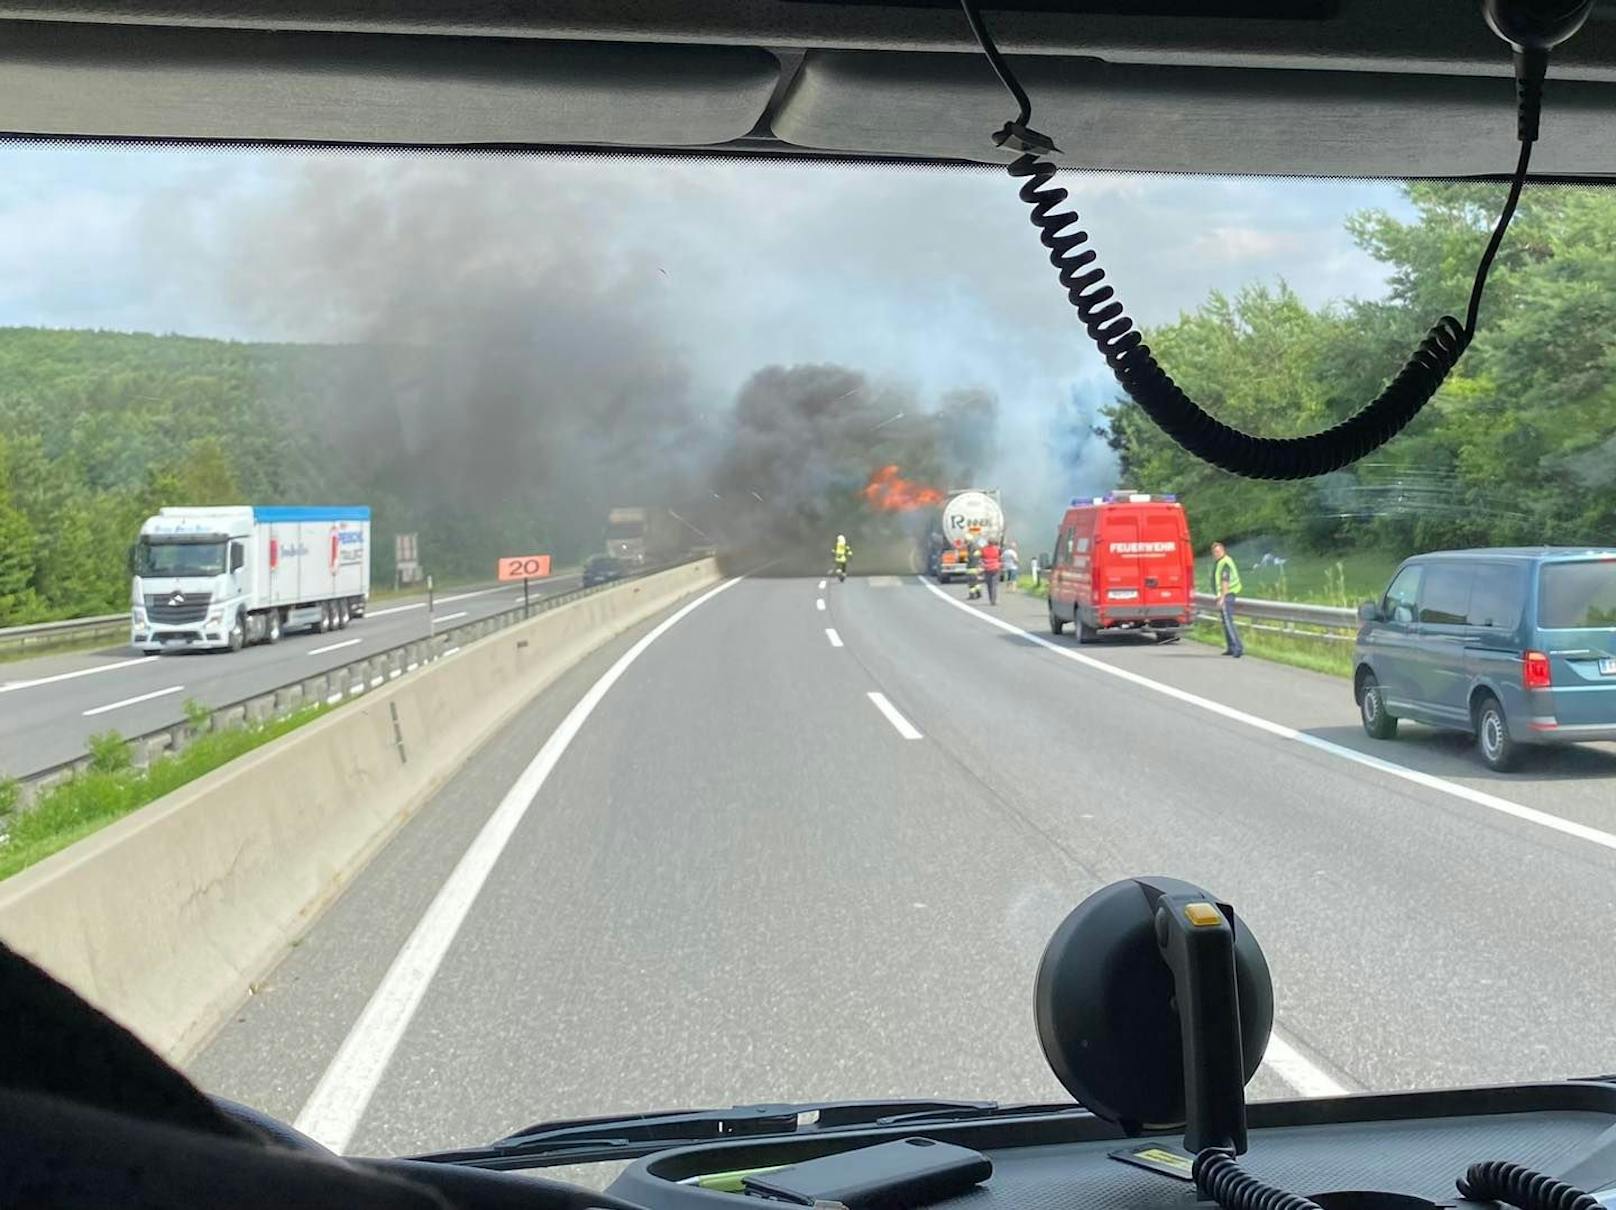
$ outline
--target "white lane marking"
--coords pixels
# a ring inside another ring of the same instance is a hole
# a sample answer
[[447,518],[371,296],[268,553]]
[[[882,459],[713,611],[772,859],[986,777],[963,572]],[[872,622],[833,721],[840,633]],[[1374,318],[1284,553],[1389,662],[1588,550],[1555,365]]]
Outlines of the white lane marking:
[[154,654],[139,657],[114,663],[38,678],[7,683],[0,686],[0,694],[8,693],[37,686],[51,684],[86,676],[138,665],[159,657]]
[[898,711],[882,693],[870,690],[866,695],[905,740],[918,740],[923,738],[922,734]]
[[[504,585],[437,598],[435,604],[446,604],[505,591],[521,592],[520,588],[513,590]],[[378,610],[367,610],[366,617],[379,617],[401,612],[425,608],[427,602],[421,601],[409,604],[390,607]],[[564,576],[556,579],[561,580],[572,578]]]
[[1305,1056],[1275,1028],[1270,1034],[1262,1062],[1303,1097],[1330,1097],[1346,1095],[1353,1090],[1345,1086]]
[[830,644],[834,648],[842,648],[844,644],[836,629],[832,628],[825,628],[824,632]]
[[435,620],[440,623],[455,620],[467,616],[470,611],[460,611],[452,614],[439,616]]
[[363,638],[355,638],[330,644],[309,651],[305,654],[311,656],[316,656],[356,645],[362,642]]
[[1084,655],[963,604],[921,578],[921,583],[943,600],[986,623],[1018,635],[1061,656],[1116,677],[1265,732],[1464,801],[1616,851],[1616,834],[1566,819],[1500,797],[1331,742]]
[[816,609],[819,611],[826,611],[826,602],[821,598],[816,600]]
[[818,586],[817,586],[819,590],[824,590],[827,585],[827,581],[822,579],[818,582]]
[[346,1148],[437,970],[501,854],[559,760],[610,689],[650,645],[699,606],[740,581],[738,576],[721,584],[678,609],[630,647],[574,705],[510,788],[463,854],[388,969],[296,1119],[296,1127],[339,1153]]
[[184,687],[181,684],[135,696],[105,705],[83,711],[82,716],[87,717],[99,715],[119,708],[143,702],[171,694],[183,691]]

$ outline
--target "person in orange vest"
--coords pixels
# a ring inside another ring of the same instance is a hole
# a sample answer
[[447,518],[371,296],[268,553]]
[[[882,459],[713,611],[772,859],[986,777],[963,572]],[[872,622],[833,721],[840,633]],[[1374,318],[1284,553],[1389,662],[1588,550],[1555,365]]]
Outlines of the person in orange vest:
[[981,563],[984,580],[986,584],[989,604],[996,607],[998,603],[998,587],[1002,564],[1001,548],[996,540],[990,537],[983,539],[981,547]]

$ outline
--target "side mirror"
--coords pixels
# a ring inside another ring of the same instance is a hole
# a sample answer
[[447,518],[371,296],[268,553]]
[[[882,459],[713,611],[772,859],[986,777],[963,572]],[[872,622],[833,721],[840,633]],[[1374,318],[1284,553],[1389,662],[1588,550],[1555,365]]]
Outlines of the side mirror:
[[1363,602],[1358,608],[1357,614],[1360,621],[1365,623],[1376,622],[1383,620],[1379,606],[1374,602]]
[[243,568],[245,560],[243,545],[238,544],[232,544],[230,550],[230,568],[231,572],[239,571]]

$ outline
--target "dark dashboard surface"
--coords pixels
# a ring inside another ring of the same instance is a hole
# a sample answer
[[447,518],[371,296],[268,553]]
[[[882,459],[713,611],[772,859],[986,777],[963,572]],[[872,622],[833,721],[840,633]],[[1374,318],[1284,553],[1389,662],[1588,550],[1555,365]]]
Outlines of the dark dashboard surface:
[[[1453,1183],[1472,1162],[1510,1159],[1550,1174],[1575,1177],[1589,1190],[1616,1184],[1616,1086],[1584,1083],[1501,1090],[1343,1098],[1331,1101],[1279,1102],[1253,1106],[1251,1144],[1241,1166],[1264,1181],[1304,1195],[1343,1190],[1374,1190],[1412,1195],[1449,1205],[1460,1202]],[[970,1193],[933,1204],[937,1210],[1141,1210],[1189,1206],[1197,1202],[1192,1184],[1111,1159],[1124,1144],[1110,1128],[1092,1118],[1072,1117],[1033,1124],[984,1123],[873,1132],[834,1144],[837,1148],[917,1134],[978,1149],[993,1159],[992,1179]],[[830,1152],[834,1146],[823,1139],[810,1142],[777,1141],[688,1148],[643,1160],[624,1172],[610,1192],[658,1210],[719,1210],[737,1207],[736,1197],[677,1182],[693,1175],[798,1161]],[[1181,1141],[1171,1134],[1158,1136],[1168,1146]],[[1419,1110],[1432,1113],[1429,1117],[1402,1116]]]

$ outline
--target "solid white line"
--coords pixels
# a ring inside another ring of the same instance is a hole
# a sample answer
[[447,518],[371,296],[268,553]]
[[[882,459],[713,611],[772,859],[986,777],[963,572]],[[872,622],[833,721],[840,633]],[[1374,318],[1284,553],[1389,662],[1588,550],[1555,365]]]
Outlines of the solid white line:
[[871,691],[866,694],[869,699],[901,735],[905,740],[917,740],[923,738],[922,734],[898,711],[881,692]]
[[919,582],[943,600],[986,623],[1022,637],[1061,656],[1129,682],[1268,733],[1458,799],[1616,851],[1616,834],[1563,818],[1460,784],[1339,745],[1084,655],[964,604],[923,579]]
[[316,656],[362,643],[363,638],[353,638],[351,639],[330,644],[309,651],[305,654],[311,656]]
[[1353,1090],[1345,1086],[1306,1057],[1275,1028],[1270,1034],[1262,1063],[1303,1097],[1329,1097],[1345,1095]]
[[563,754],[610,689],[650,645],[699,606],[738,582],[739,578],[726,581],[676,610],[627,650],[569,711],[497,806],[439,890],[372,995],[295,1121],[297,1128],[339,1153],[346,1148],[430,983],[498,859]]
[[816,599],[816,609],[819,611],[826,611],[826,604],[823,598],[819,599]]
[[833,648],[840,648],[844,646],[843,641],[836,630],[833,628],[826,628],[824,633]]
[[426,603],[423,601],[410,604],[390,607],[383,609],[368,610],[364,616],[368,618],[376,618],[407,611],[425,608]]
[[467,616],[470,611],[460,611],[452,614],[439,616],[434,620],[439,623],[455,620]]
[[150,700],[167,695],[183,691],[184,686],[172,686],[125,699],[105,705],[83,711],[81,716],[88,717],[102,714],[118,708]]
[[159,657],[153,654],[113,663],[45,677],[7,683],[0,686],[0,694],[73,679],[81,677],[138,665]]

